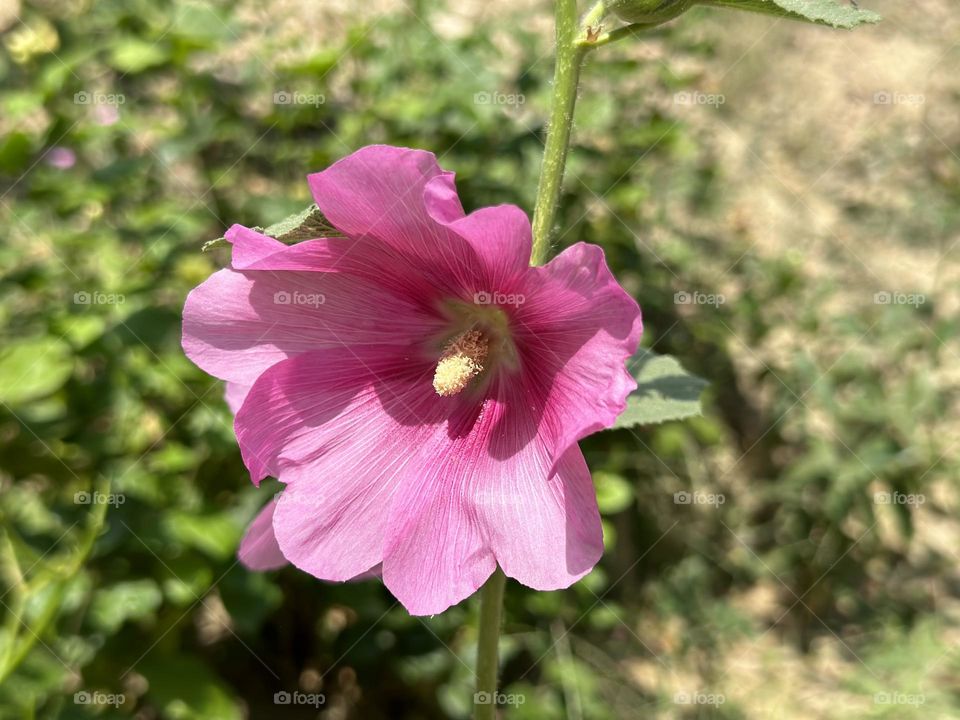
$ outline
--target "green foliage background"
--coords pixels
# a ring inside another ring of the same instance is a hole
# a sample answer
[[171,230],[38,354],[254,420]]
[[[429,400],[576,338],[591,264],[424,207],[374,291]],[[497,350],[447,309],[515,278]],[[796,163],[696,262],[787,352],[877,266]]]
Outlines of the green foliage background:
[[[703,419],[598,435],[583,444],[598,485],[608,550],[596,571],[567,592],[537,593],[509,584],[502,689],[525,700],[505,713],[511,718],[960,718],[957,485],[958,337],[955,240],[960,236],[959,86],[939,81],[959,59],[940,31],[957,26],[945,3],[929,1],[914,10],[877,2],[889,23],[853,36],[708,9],[697,10],[638,45],[608,47],[586,66],[557,246],[581,240],[603,244],[615,271],[645,309],[645,347],[669,353],[710,383]],[[385,4],[349,11],[320,3],[165,0],[21,0],[0,9],[0,319],[0,558],[0,718],[467,718],[471,710],[475,606],[469,601],[436,618],[411,619],[377,582],[330,586],[290,569],[267,575],[247,573],[234,558],[245,525],[276,488],[249,486],[219,385],[190,364],[179,350],[180,312],[185,294],[227,259],[199,249],[232,222],[267,226],[310,202],[303,176],[366,144],[381,142],[431,149],[453,170],[466,208],[508,202],[532,208],[549,90],[549,3]],[[846,77],[872,72],[858,59],[876,49],[906,65],[899,88],[862,83],[867,124],[830,92]],[[929,93],[916,115],[870,101],[870,91]],[[275,692],[324,693],[319,709],[274,703]],[[904,38],[939,49],[912,77]],[[118,707],[76,703],[74,692],[124,694]],[[720,107],[678,102],[676,92],[726,94]],[[76,93],[123,95],[116,117]],[[918,306],[874,302],[882,292],[923,293]],[[676,503],[675,492],[723,495],[722,505]],[[818,132],[792,123],[805,106],[819,102]],[[876,494],[922,494],[922,505],[878,504]],[[724,695],[720,705],[677,703],[677,693]],[[789,190],[783,212],[762,214],[778,183]],[[716,306],[675,302],[681,292],[724,296]],[[279,91],[324,97],[314,104],[276,104]],[[50,162],[55,146],[76,153],[76,165],[62,170]],[[80,293],[122,296],[122,302],[82,303]],[[114,505],[82,503],[93,492],[117,496]],[[790,75],[790,57],[802,57],[811,74]],[[482,101],[497,92],[523,99],[506,105]],[[842,129],[848,121],[863,129],[846,146]],[[746,140],[724,145],[735,127]]]

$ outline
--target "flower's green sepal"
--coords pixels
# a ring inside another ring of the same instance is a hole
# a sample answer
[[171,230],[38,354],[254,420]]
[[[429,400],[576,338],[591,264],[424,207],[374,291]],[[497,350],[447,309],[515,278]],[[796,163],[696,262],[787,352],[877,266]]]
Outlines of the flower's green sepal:
[[697,0],[609,0],[605,5],[605,9],[613,13],[622,20],[631,23],[640,23],[646,25],[657,25],[670,21],[688,10],[695,4]]

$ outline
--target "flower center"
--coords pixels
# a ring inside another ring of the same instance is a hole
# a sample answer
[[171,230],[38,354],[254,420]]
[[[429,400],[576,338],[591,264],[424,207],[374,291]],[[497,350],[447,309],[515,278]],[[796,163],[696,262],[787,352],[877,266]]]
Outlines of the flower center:
[[456,395],[462,391],[472,379],[484,371],[489,348],[488,338],[480,331],[473,329],[462,333],[451,340],[445,345],[437,365],[433,381],[433,385],[438,395],[445,397]]

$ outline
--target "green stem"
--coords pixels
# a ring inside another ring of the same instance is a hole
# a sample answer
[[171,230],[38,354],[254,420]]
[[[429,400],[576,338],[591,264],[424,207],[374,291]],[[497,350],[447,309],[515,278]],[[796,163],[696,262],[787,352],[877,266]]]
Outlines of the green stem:
[[546,261],[549,248],[550,235],[555,219],[573,121],[581,66],[585,55],[589,48],[578,43],[579,29],[576,0],[556,0],[556,59],[550,115],[533,220],[533,247],[531,264],[538,265]]
[[502,604],[506,577],[499,566],[480,590],[481,600],[476,674],[477,678],[475,701],[475,720],[496,720],[496,702],[498,671],[498,646],[502,614]]
[[591,28],[597,25],[602,21],[606,14],[605,0],[598,0],[584,16],[581,22],[581,26],[586,29]]
[[603,46],[627,37],[635,37],[661,24],[654,22],[652,23],[635,23],[618,28],[612,31],[600,33],[594,40],[580,40],[581,44],[586,47],[595,48]]

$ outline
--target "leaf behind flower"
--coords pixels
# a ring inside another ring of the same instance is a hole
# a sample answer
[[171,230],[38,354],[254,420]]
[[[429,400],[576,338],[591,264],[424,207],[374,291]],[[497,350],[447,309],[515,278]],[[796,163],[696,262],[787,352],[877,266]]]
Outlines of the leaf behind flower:
[[[342,235],[325,217],[316,204],[312,204],[303,210],[293,214],[284,219],[265,228],[257,226],[251,229],[288,244],[292,244],[306,240],[328,237],[334,237]],[[222,235],[220,238],[206,242],[202,248],[202,252],[207,252],[214,249],[231,245]]]
[[628,396],[626,409],[618,418],[611,429],[654,424],[691,417],[702,413],[700,398],[703,389],[708,385],[706,381],[687,372],[675,358],[667,355],[660,355],[648,350],[640,349],[627,364],[638,383],[637,389]]

